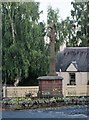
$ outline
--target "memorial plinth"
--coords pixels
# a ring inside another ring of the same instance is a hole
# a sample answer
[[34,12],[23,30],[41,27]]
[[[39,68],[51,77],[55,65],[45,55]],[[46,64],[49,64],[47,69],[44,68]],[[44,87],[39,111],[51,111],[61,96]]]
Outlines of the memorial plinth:
[[50,39],[50,63],[48,76],[44,76],[38,77],[39,83],[39,93],[40,97],[48,97],[46,96],[50,97],[52,97],[56,96],[54,97],[58,96],[58,97],[62,96],[62,82],[63,78],[62,77],[57,75],[55,69],[55,26],[52,22],[49,26],[50,32],[50,37],[49,35]]
[[42,76],[38,78],[39,82],[39,92],[41,97],[48,97],[46,96],[51,97],[58,97],[62,96],[62,82],[63,78],[60,76]]

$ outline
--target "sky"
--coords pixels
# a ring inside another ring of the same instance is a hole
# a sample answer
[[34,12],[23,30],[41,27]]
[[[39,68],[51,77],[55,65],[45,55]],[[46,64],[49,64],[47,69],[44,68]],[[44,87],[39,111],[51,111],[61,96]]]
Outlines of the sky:
[[49,5],[51,5],[53,9],[57,9],[58,7],[59,11],[59,14],[60,18],[64,20],[65,18],[66,20],[66,17],[70,16],[71,13],[70,12],[72,8],[71,2],[74,0],[37,0],[35,1],[40,2],[40,10],[43,10],[43,13],[40,18],[41,21],[45,21],[46,23],[47,17],[47,9]]

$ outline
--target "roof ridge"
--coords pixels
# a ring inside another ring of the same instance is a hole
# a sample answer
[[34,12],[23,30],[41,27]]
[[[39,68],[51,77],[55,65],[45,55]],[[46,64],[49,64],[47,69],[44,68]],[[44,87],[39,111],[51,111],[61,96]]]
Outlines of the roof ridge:
[[89,47],[67,47],[64,49],[88,49]]

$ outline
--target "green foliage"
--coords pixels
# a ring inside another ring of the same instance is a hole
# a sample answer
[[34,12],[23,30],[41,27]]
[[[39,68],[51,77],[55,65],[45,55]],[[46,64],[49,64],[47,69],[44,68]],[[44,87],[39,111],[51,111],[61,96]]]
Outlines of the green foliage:
[[[4,2],[3,1],[1,10],[2,14],[2,70],[3,68],[2,73],[3,82],[7,81],[8,84],[13,84],[16,77],[17,77],[21,78],[21,82],[20,85],[26,84],[27,85],[37,85],[37,77],[41,75],[47,75],[49,67],[49,44],[46,44],[44,37],[45,37],[47,33],[45,32],[46,28],[46,24],[43,22],[39,22],[40,15],[43,11],[39,11],[39,3],[37,2]],[[58,9],[54,10],[51,6],[48,7],[47,16],[47,25],[48,27],[51,22],[54,22],[56,27],[55,28],[55,45],[56,53],[59,49],[60,45],[64,43],[66,40],[67,46],[88,46],[89,40],[89,5],[85,3],[77,4],[73,2],[72,1],[73,9],[72,11],[71,9],[71,17],[72,18],[68,17],[64,20],[60,20],[59,14],[59,10]]]
[[33,84],[34,82],[33,80],[37,78],[37,76],[39,76],[45,74],[46,74],[48,65],[48,49],[45,44],[44,38],[45,32],[44,33],[45,24],[43,23],[39,23],[38,21],[40,16],[39,7],[39,3],[35,2],[23,3],[17,2],[19,3],[13,2],[10,2],[6,3],[2,3],[2,34],[3,32],[2,39],[2,57],[3,75],[3,81],[7,80],[7,83],[12,84],[17,76],[21,78],[22,80],[27,78],[32,81]]
[[89,44],[89,3],[80,3],[76,4],[75,2],[71,2],[71,4],[73,7],[73,9],[71,11],[71,17],[68,17],[64,20],[59,20],[60,16],[59,18],[59,13],[58,9],[54,10],[53,9],[50,5],[50,7],[48,7],[48,11],[47,22],[49,26],[49,23],[54,22],[56,26],[56,31],[55,29],[56,37],[56,50],[57,52],[61,44],[64,44],[62,43],[66,42],[67,46],[73,47],[80,46],[88,46]]
[[73,5],[73,10],[71,10],[71,18],[67,19],[69,18],[66,19],[67,23],[67,31],[68,29],[67,34],[67,46],[88,46],[89,40],[89,17],[88,19],[89,15],[89,7],[88,3],[81,3],[75,4],[77,3],[73,2],[70,4]]

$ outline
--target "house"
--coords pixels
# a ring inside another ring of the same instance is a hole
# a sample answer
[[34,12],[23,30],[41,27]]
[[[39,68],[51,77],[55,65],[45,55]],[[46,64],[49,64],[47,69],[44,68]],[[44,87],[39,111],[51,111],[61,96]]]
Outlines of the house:
[[56,71],[58,75],[63,77],[63,87],[62,85],[63,91],[63,95],[66,96],[89,96],[89,47],[68,47],[63,50],[59,52],[58,52],[57,56],[56,67]]

